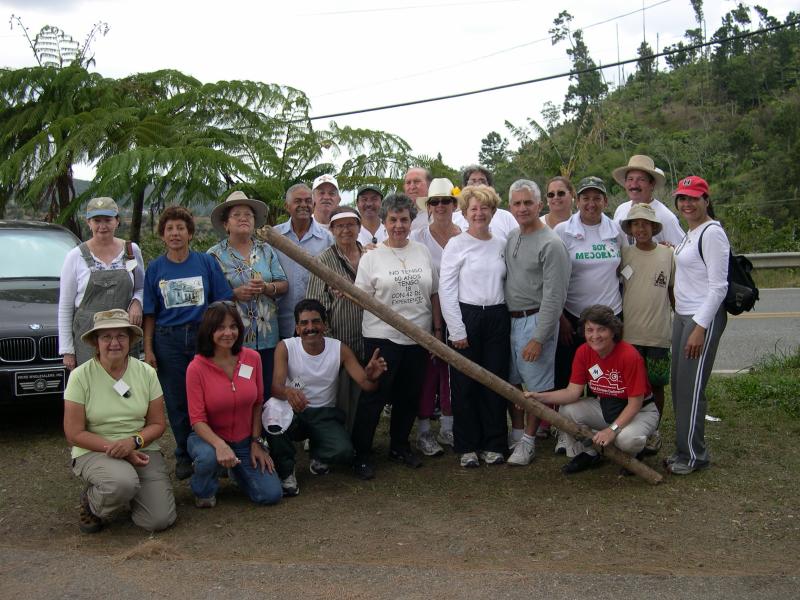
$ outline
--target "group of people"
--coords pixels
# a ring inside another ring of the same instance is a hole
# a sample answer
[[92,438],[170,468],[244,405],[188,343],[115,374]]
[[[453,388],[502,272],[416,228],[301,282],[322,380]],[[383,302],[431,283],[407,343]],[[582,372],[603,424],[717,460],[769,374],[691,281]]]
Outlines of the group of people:
[[[190,480],[197,508],[215,507],[220,477],[231,476],[254,503],[269,504],[299,493],[295,466],[296,442],[306,441],[312,475],[325,475],[335,464],[348,464],[361,479],[374,478],[373,441],[381,413],[390,415],[388,459],[414,469],[423,464],[419,455],[436,456],[452,445],[463,468],[502,464],[527,465],[535,457],[536,438],[549,435],[549,426],[431,354],[390,322],[352,302],[334,279],[317,275],[258,238],[257,230],[266,223],[267,205],[236,190],[211,212],[211,223],[223,239],[204,254],[189,249],[196,225],[189,210],[176,206],[163,210],[157,226],[166,251],[144,268],[140,248],[115,236],[120,214],[112,198],[91,199],[86,215],[92,237],[68,254],[62,270],[59,310],[59,349],[71,374],[65,392],[64,432],[72,447],[73,471],[86,482],[80,505],[80,530],[96,532],[108,516],[127,506],[135,523],[151,531],[166,528],[176,519],[168,468],[156,444],[166,427],[165,408],[175,440],[175,477]],[[559,431],[555,450],[571,459],[561,470],[571,474],[601,463],[597,448],[613,443],[632,456],[661,448],[658,427],[664,404],[664,387],[670,380],[676,425],[675,452],[664,462],[670,473],[687,474],[710,464],[704,438],[705,388],[724,326],[729,242],[714,216],[707,183],[695,175],[681,180],[672,196],[689,230],[684,234],[674,213],[653,196],[666,177],[648,156],[636,155],[612,174],[630,198],[611,218],[604,214],[609,196],[603,179],[586,176],[575,188],[567,177],[555,177],[546,184],[547,215],[540,214],[545,202],[537,183],[523,178],[511,184],[505,211],[489,170],[474,164],[462,172],[462,190],[418,167],[407,171],[402,191],[385,195],[373,184],[358,188],[355,207],[340,206],[339,184],[331,174],[288,188],[284,200],[289,219],[274,230],[399,316],[450,345],[463,356],[597,432],[590,442]],[[434,433],[431,421],[438,410],[440,426]],[[409,439],[417,422],[416,450]]]

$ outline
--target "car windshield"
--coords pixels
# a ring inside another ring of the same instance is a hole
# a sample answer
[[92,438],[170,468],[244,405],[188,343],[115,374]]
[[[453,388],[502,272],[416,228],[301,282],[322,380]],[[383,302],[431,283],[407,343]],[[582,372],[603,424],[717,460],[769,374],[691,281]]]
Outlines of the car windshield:
[[76,244],[75,238],[68,232],[59,230],[12,229],[0,229],[0,278],[58,278],[66,255]]

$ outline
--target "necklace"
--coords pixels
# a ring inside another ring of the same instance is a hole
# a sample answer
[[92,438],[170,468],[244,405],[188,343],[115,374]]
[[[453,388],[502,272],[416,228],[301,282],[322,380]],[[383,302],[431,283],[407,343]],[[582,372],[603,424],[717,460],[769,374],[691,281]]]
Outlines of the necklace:
[[407,270],[406,261],[398,256],[398,255],[394,250],[392,247],[387,244],[387,246],[395,257],[401,263],[403,270]]

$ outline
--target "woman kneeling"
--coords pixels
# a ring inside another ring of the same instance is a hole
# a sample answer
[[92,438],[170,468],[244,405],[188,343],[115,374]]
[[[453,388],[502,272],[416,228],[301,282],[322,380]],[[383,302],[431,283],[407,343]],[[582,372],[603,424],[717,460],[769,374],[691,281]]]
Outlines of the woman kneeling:
[[198,331],[198,353],[188,367],[186,378],[189,415],[193,430],[188,439],[187,447],[194,464],[191,486],[197,508],[210,508],[216,505],[219,469],[229,469],[240,486],[256,504],[275,504],[282,498],[281,483],[274,471],[272,459],[262,445],[261,434],[261,412],[264,399],[263,375],[260,356],[257,351],[243,346],[244,329],[240,314],[232,301],[218,301],[211,304],[204,315]]
[[[525,394],[540,401],[564,406],[559,412],[564,416],[591,428],[596,432],[590,442],[602,448],[613,443],[622,451],[635,456],[641,452],[649,435],[655,431],[659,418],[643,360],[635,348],[622,340],[622,323],[610,307],[594,304],[580,314],[586,342],[579,347],[574,358],[569,386],[557,391]],[[602,459],[588,441],[580,441],[565,432],[567,455],[573,459],[561,468],[563,473],[572,474],[598,465]],[[598,398],[581,398],[585,384]]]
[[82,336],[82,341],[96,348],[95,357],[76,368],[70,376],[65,392],[64,427],[66,439],[72,446],[73,472],[87,483],[87,488],[82,492],[79,526],[84,533],[95,533],[101,529],[102,521],[122,509],[130,508],[133,523],[151,532],[168,528],[177,518],[172,488],[165,462],[156,442],[164,432],[166,424],[162,391],[155,370],[148,365],[128,355],[131,346],[141,339],[143,330],[131,324],[126,310],[115,309],[96,313],[93,318],[93,327]]

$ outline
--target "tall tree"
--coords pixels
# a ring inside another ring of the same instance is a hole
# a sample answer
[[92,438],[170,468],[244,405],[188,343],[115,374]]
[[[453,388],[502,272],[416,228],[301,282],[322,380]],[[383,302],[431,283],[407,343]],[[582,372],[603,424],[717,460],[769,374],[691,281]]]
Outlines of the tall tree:
[[479,154],[479,162],[491,170],[495,172],[497,171],[508,163],[509,154],[508,147],[510,142],[495,131],[491,131],[486,137],[481,140],[481,148]]

